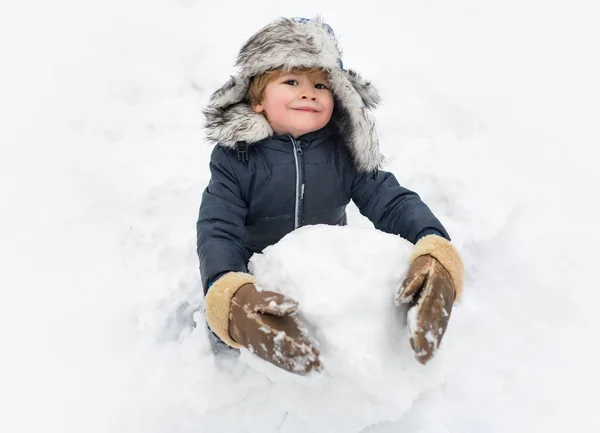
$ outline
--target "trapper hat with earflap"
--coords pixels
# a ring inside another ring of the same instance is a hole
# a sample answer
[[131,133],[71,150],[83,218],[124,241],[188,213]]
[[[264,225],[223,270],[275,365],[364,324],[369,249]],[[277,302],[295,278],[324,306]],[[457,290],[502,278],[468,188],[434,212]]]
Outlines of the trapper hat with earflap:
[[357,170],[361,172],[377,171],[385,158],[380,152],[375,122],[370,112],[379,102],[379,95],[370,83],[351,70],[344,69],[338,42],[332,28],[318,17],[313,19],[299,18],[281,18],[269,24],[252,36],[240,50],[236,63],[239,72],[212,95],[208,106],[205,110],[207,136],[210,141],[226,147],[235,148],[237,142],[243,141],[250,145],[272,135],[273,131],[263,114],[254,112],[246,100],[251,78],[271,70],[304,67],[321,69],[327,72],[335,103],[334,113],[332,119],[352,156]]

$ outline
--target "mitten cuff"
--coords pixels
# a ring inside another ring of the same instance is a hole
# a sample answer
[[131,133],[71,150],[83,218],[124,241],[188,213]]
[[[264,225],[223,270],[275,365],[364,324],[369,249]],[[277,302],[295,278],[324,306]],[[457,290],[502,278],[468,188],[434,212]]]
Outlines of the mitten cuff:
[[459,300],[462,294],[463,283],[464,279],[464,266],[461,258],[458,252],[452,244],[446,239],[436,235],[427,235],[419,240],[416,244],[410,260],[411,264],[418,256],[429,255],[435,258],[449,273],[455,288],[455,302]]
[[238,289],[245,284],[250,283],[254,284],[255,280],[253,276],[247,273],[237,272],[229,272],[221,277],[211,285],[205,299],[206,310],[205,314],[207,322],[212,331],[224,342],[228,345],[234,348],[241,348],[242,346],[234,341],[230,336],[228,330],[229,326],[230,304],[233,297]]

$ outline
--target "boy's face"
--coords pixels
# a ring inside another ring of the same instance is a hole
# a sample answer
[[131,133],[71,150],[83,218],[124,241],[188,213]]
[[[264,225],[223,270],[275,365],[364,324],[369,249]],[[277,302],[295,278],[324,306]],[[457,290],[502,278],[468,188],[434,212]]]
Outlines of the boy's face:
[[283,74],[266,85],[261,103],[251,106],[255,112],[264,113],[274,131],[279,134],[289,134],[296,138],[304,134],[321,129],[328,123],[332,115],[334,104],[333,97],[326,73],[291,72]]

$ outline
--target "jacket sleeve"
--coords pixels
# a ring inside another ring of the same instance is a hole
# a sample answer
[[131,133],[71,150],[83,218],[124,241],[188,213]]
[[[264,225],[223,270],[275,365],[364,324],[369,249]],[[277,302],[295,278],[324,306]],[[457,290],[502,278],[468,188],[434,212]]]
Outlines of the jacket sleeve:
[[247,205],[241,195],[238,179],[229,160],[226,149],[216,146],[211,155],[210,167],[211,177],[208,185],[203,194],[197,224],[197,250],[204,293],[208,291],[209,283],[224,272],[231,271],[247,272],[245,248],[243,243],[247,210]]
[[448,233],[426,204],[421,199],[418,194],[401,186],[393,174],[385,171],[380,171],[374,177],[372,173],[355,174],[351,190],[351,196],[361,213],[372,221],[376,228],[385,232],[399,235],[413,243],[417,241],[420,233],[428,229],[438,230],[446,239],[450,240]]

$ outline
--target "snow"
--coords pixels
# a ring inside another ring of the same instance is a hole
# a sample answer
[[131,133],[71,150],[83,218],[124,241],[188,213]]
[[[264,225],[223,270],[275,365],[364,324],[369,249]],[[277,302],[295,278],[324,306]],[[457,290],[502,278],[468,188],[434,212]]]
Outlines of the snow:
[[[409,2],[351,7],[347,3],[307,1],[291,7],[274,1],[232,2],[111,0],[96,4],[59,0],[52,2],[9,3],[0,5],[0,122],[2,211],[0,215],[0,312],[2,431],[111,432],[397,432],[528,432],[599,431],[600,418],[596,409],[598,350],[594,342],[599,330],[597,258],[599,208],[596,196],[600,66],[594,53],[599,35],[594,2],[505,1],[492,4],[472,0]],[[406,270],[407,244],[377,230],[351,206],[349,228],[306,227],[251,260],[260,285],[296,296],[310,332],[319,337],[326,371],[304,379],[281,372],[244,351],[239,357],[212,354],[202,315],[202,299],[195,252],[195,223],[202,192],[208,180],[209,147],[203,140],[201,111],[211,92],[227,80],[238,49],[249,35],[278,15],[310,17],[320,12],[341,37],[345,65],[359,71],[382,91],[383,105],[376,113],[387,166],[404,185],[417,191],[448,229],[467,266],[463,299],[454,307],[448,329],[434,359],[424,367],[416,362],[408,344],[405,306],[394,306],[394,291]]]

